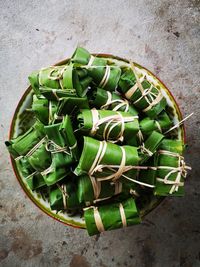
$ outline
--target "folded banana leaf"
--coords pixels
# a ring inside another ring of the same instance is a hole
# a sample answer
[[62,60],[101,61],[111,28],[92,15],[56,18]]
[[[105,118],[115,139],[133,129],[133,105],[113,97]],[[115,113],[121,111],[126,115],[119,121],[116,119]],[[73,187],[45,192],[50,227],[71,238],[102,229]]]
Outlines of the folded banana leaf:
[[51,209],[54,210],[60,211],[61,210],[71,210],[76,209],[81,207],[81,206],[78,200],[76,192],[76,186],[70,181],[64,181],[60,184],[55,185],[57,186],[50,187],[49,197],[50,205]]
[[35,170],[39,172],[43,171],[44,170],[50,166],[52,160],[51,159],[51,154],[46,148],[47,141],[45,138],[44,142],[39,142],[39,146],[38,146],[34,149],[30,149],[32,150],[28,152],[26,156],[25,156],[32,167]]
[[99,141],[90,137],[84,137],[84,144],[81,156],[78,165],[74,171],[75,175],[79,176],[85,174],[95,177],[100,181],[105,180],[109,180],[116,181],[120,178],[120,182],[132,181],[133,183],[135,182],[134,177],[136,176],[139,159],[136,147],[128,146],[119,146],[115,144],[108,142],[103,141]]
[[26,182],[27,184],[31,190],[35,190],[40,188],[47,185],[46,184],[46,183],[41,174],[37,172],[34,172],[34,173],[27,177],[26,178]]
[[70,173],[70,167],[73,162],[72,157],[68,154],[63,153],[65,152],[58,152],[56,153],[52,153],[52,162],[50,166],[48,168],[41,172],[41,174],[47,186],[49,186],[53,185],[59,181],[63,179]]
[[115,183],[110,181],[103,181],[101,182],[94,178],[94,177],[86,175],[83,175],[78,178],[77,196],[78,195],[79,203],[83,203],[87,206],[92,204],[93,203],[98,203],[105,200],[110,199],[112,196],[117,195],[123,192],[125,195],[126,193],[126,199],[129,194],[130,197],[130,190],[134,190],[136,189],[136,185],[132,183],[123,183],[116,181]]
[[108,110],[98,110],[94,109],[90,110],[86,109],[81,111],[77,118],[78,122],[79,122],[78,127],[84,134],[93,136],[98,139],[112,142],[125,141],[134,137],[134,136],[139,130],[138,116],[133,116],[128,113]]
[[162,133],[168,130],[169,130],[172,125],[172,121],[171,120],[165,111],[162,111],[158,116],[157,118],[153,119],[147,117],[143,119],[139,122],[141,131],[144,135],[149,135],[153,132],[151,131],[155,131],[155,130]]
[[97,88],[98,89],[93,92],[93,98],[91,102],[92,102],[93,106],[97,108],[98,109],[106,109],[110,110],[127,112],[133,115],[133,116],[138,115],[138,113],[134,107],[128,102],[128,100],[121,98],[117,93],[104,90],[105,89]]
[[63,120],[59,128],[59,132],[60,132],[64,140],[66,145],[68,146],[72,156],[76,162],[79,158],[79,154],[76,137],[75,138],[74,132],[72,126],[71,120],[69,116],[70,115],[66,115],[63,119]]
[[162,94],[161,90],[152,85],[146,78],[145,76],[137,74],[135,70],[135,68],[131,69],[128,69],[122,74],[119,82],[119,86],[126,99],[131,100],[131,101],[135,107],[145,113],[147,116],[151,118],[155,118],[165,107],[167,103],[165,98]]
[[[44,86],[40,86],[39,89],[40,94],[46,98],[47,99],[53,101],[59,101],[63,99],[64,98],[73,97],[77,97],[76,89],[64,89],[66,90],[60,89],[56,89]],[[38,97],[41,95],[37,95]]]
[[84,216],[88,233],[91,236],[107,230],[110,230],[133,225],[140,223],[140,219],[134,199],[130,198],[120,203],[113,203],[104,205],[97,207],[92,206],[84,209]]
[[49,101],[46,99],[42,97],[40,97],[40,98],[35,95],[33,95],[32,109],[34,113],[38,120],[39,120],[44,124],[48,124],[49,120]]
[[117,66],[113,64],[111,65],[106,64],[108,63],[106,59],[92,56],[86,49],[78,47],[74,53],[71,59],[71,62],[76,63],[75,65],[81,66],[82,68],[86,68],[88,71],[88,75],[92,77],[94,83],[98,86],[105,89],[110,91],[114,91],[116,88],[120,79],[121,71],[120,67]]
[[143,169],[139,170],[138,177],[139,175],[138,180],[141,182],[147,184],[152,185],[152,189],[155,184],[155,181],[157,169],[156,170],[157,164],[157,157],[154,155],[145,162],[145,166],[149,168],[146,169]]
[[78,160],[79,156],[77,145],[77,141],[74,134],[71,122],[69,115],[66,115],[61,123],[52,124],[52,125],[45,126],[45,131],[48,137],[49,141],[49,150],[53,153],[61,153],[61,152],[65,154],[67,158],[71,157],[71,164],[74,160]]
[[82,65],[87,65],[91,57],[90,53],[84,48],[80,47],[77,47],[71,58],[71,62]]
[[161,144],[157,153],[157,165],[156,182],[154,192],[155,195],[164,196],[170,195],[173,196],[184,196],[184,181],[187,173],[187,169],[192,169],[185,165],[184,158],[182,155],[184,146],[182,141],[176,140],[164,139]]
[[140,147],[140,155],[141,159],[140,163],[143,163],[147,161],[156,151],[160,143],[164,137],[162,134],[155,131],[154,130]]
[[61,116],[68,114],[71,114],[80,111],[80,109],[89,109],[89,106],[87,97],[77,98],[79,97],[67,97],[62,99],[61,99],[59,103],[56,115],[60,117]]
[[[54,66],[43,69],[37,72],[33,72],[29,77],[29,80],[34,91],[36,95],[38,95],[46,93],[49,91],[55,96],[53,97],[59,98],[58,92],[54,90],[50,90],[50,88],[53,89],[62,89],[61,92],[60,91],[61,95],[63,89],[63,93],[65,92],[69,94],[74,92],[73,88],[77,90],[76,91],[77,95],[81,97],[85,95],[87,91],[89,85],[92,80],[92,78],[87,76],[88,77],[83,77],[82,72],[81,74],[82,80],[80,77],[79,79],[80,70],[78,73],[76,70],[73,65],[74,64],[69,64],[71,65]],[[41,91],[41,89],[46,89],[46,92],[45,91]]]
[[34,124],[28,131],[21,135],[16,138],[13,139],[5,142],[6,145],[8,150],[14,159],[15,158],[19,156],[24,155],[25,155],[36,145],[40,142],[43,137],[44,139],[45,134],[44,130],[44,126],[41,122],[37,121]]

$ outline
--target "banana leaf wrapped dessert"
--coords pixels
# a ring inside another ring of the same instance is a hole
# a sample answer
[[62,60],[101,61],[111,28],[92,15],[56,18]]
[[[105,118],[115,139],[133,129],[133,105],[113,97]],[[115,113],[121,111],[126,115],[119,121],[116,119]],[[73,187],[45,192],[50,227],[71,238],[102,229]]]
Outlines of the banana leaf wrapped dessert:
[[84,209],[84,216],[88,233],[90,236],[93,235],[100,233],[107,230],[117,229],[118,228],[125,227],[140,223],[140,219],[135,202],[133,198],[128,198],[128,199],[120,203],[114,203],[98,206],[92,206]]
[[167,103],[165,97],[163,96],[161,91],[148,81],[147,80],[145,76],[141,74],[141,78],[140,76],[137,72],[135,67],[133,63],[130,63],[131,67],[131,68],[125,70],[125,71],[121,76],[119,83],[119,86],[126,99],[130,100],[136,108],[144,113],[151,118],[155,118],[161,111],[163,111]]
[[77,118],[79,123],[78,126],[79,128],[84,134],[96,137],[97,139],[104,140],[112,142],[116,142],[120,141],[122,142],[132,138],[139,130],[138,116],[133,116],[125,112],[106,110],[86,109],[88,110],[82,110],[80,114],[79,114]]
[[[140,217],[150,210],[154,204],[159,202],[164,196],[182,196],[184,192],[184,181],[189,167],[185,164],[183,154],[184,146],[182,141],[181,131],[177,129],[189,116],[182,120],[177,121],[178,117],[170,101],[162,86],[144,69],[131,63],[115,58],[98,55],[91,55],[86,49],[78,47],[70,59],[60,66],[51,66],[32,73],[29,77],[32,89],[26,103],[21,106],[14,122],[14,137],[5,143],[13,159],[13,163],[28,190],[34,196],[41,197],[48,208],[47,214],[52,210],[54,216],[62,220],[66,216],[73,216],[78,212],[80,216],[77,220],[85,225],[90,236],[104,231],[136,224],[140,222]],[[74,218],[69,223],[73,224]]]
[[87,69],[88,73],[88,75],[92,77],[93,81],[98,87],[103,88],[106,90],[113,91],[117,88],[121,73],[121,68],[113,64],[112,65],[108,65],[108,63],[106,59],[98,57],[96,57],[90,54],[86,49],[78,47],[74,53],[70,61],[81,67]]
[[154,192],[155,195],[165,196],[169,195],[176,196],[180,196],[184,195],[184,181],[187,174],[187,170],[192,168],[186,166],[184,159],[182,155],[183,151],[183,145],[182,141],[178,140],[164,139],[159,148],[157,152],[157,163],[156,182]]
[[110,142],[100,141],[90,137],[84,137],[84,144],[81,156],[78,165],[74,171],[75,175],[79,176],[85,174],[87,174],[96,178],[100,181],[108,180],[115,181],[120,180],[118,181],[126,182],[126,179],[130,181],[137,183],[137,181],[133,179],[136,177],[138,167],[139,159],[138,153],[136,147],[128,146],[119,146]]
[[[73,63],[69,65],[55,66],[44,68],[39,71],[34,72],[29,76],[29,80],[34,91],[36,95],[40,95],[41,93],[47,97],[48,97],[48,91],[50,91],[56,98],[59,97],[58,93],[61,93],[61,96],[65,97],[65,94],[76,94],[81,97],[85,95],[87,91],[88,87],[92,80],[92,78],[87,75],[84,70],[79,70],[79,72],[73,67]],[[58,89],[60,91],[54,91]]]
[[46,185],[46,184],[42,176],[39,171],[36,171],[30,164],[27,158],[23,156],[16,158],[16,163],[17,167],[28,186],[31,190],[34,190]]
[[121,183],[120,181],[112,182],[108,180],[104,181],[99,181],[95,178],[92,176],[87,175],[83,175],[79,177],[78,178],[78,183],[77,192],[78,198],[80,203],[85,203],[86,207],[94,203],[98,203],[105,200],[109,199],[113,196],[122,193],[126,194],[126,199],[128,195],[134,194],[134,190],[137,188],[136,184],[132,183]]
[[5,143],[11,155],[15,158],[19,156],[25,155],[45,137],[44,126],[41,122],[37,121],[36,121],[32,127],[27,131],[23,134],[18,136],[18,137],[6,142]]
[[121,98],[120,95],[114,92],[107,91],[103,89],[99,88],[97,88],[95,92],[94,90],[93,96],[92,103],[97,109],[106,109],[116,111],[120,111],[127,112],[134,116],[138,115],[138,113],[134,107],[130,104],[128,100],[124,99]]
[[81,97],[83,98],[75,97],[65,97],[60,100],[58,106],[55,117],[60,118],[65,115],[70,114],[75,114],[79,112],[80,112],[81,109],[89,109],[89,105],[87,97]]
[[77,197],[76,188],[75,184],[70,181],[69,181],[68,177],[61,182],[63,183],[56,184],[55,186],[50,187],[50,191],[49,196],[50,206],[52,210],[58,210],[56,211],[65,210],[72,210],[80,208],[81,206],[79,202]]

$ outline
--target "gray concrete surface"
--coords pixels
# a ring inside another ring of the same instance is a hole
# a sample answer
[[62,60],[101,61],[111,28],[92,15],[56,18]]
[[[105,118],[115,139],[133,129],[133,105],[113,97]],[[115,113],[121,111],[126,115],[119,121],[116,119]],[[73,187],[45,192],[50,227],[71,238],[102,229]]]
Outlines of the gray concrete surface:
[[[137,1],[103,0],[75,1],[42,0],[44,1],[9,0],[5,1],[1,0],[0,19],[0,121],[1,132],[0,157],[0,220],[1,224],[0,249],[0,266],[19,267],[30,266],[111,267],[115,266],[142,267],[195,267],[200,266],[200,185],[199,159],[200,147],[199,141],[200,133],[199,128],[200,124],[199,109],[200,94],[199,79],[199,64],[200,18],[199,14],[200,4],[199,0],[161,0],[155,1],[145,0]],[[195,115],[186,123],[188,149],[186,158],[188,163],[192,165],[193,169],[188,175],[186,185],[186,194],[184,198],[169,198],[160,206],[149,215],[141,225],[120,230],[103,233],[100,237],[89,238],[86,231],[66,227],[43,214],[23,193],[12,171],[9,157],[3,142],[8,136],[9,127],[14,110],[21,96],[28,85],[27,76],[31,71],[59,61],[71,55],[78,43],[93,52],[107,52],[132,59],[148,68],[158,75],[172,91],[176,98],[184,115],[194,111]]]

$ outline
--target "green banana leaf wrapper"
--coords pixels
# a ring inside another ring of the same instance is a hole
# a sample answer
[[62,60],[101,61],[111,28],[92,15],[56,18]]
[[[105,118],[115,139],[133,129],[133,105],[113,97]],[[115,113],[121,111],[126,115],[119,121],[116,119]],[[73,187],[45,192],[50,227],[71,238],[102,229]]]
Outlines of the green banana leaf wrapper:
[[[92,110],[86,110],[86,109],[81,111],[81,112],[77,117],[78,123],[79,121],[78,128],[86,135],[90,135],[100,140],[112,141],[116,142],[119,141],[123,141],[121,142],[134,138],[134,136],[139,130],[139,125],[137,116],[133,116],[128,113],[119,111],[103,110],[95,110],[96,114],[98,112],[97,124],[99,123],[99,125],[95,125],[95,129],[93,133],[93,129],[94,121]],[[122,120],[120,123],[120,120],[122,116],[124,120],[132,117],[132,121],[130,121],[124,122],[124,130],[122,134],[120,133],[122,128]],[[113,116],[118,116],[118,124],[116,119],[113,119]],[[100,124],[100,121],[105,120],[103,119],[107,120],[105,122]]]
[[[34,91],[36,95],[40,95],[42,93],[44,96],[44,93],[48,93],[41,90],[42,89],[62,89],[64,93],[65,92],[69,94],[74,92],[75,91],[71,89],[75,89],[76,94],[81,97],[85,95],[87,92],[88,87],[92,80],[92,78],[87,76],[85,76],[85,70],[84,70],[77,72],[72,63],[71,65],[54,66],[43,69],[39,71],[34,72],[29,76],[29,80]],[[52,92],[54,96],[59,95],[57,94],[55,95],[56,90],[48,90]]]
[[[75,89],[64,89],[66,90],[60,89],[56,89],[45,86],[40,86],[39,89],[40,94],[46,98],[47,99],[53,101],[57,101],[57,102],[63,99],[63,98],[74,97],[78,97]],[[41,95],[37,95],[38,98]]]
[[165,111],[162,111],[158,116],[157,118],[153,119],[147,117],[143,119],[139,122],[140,126],[140,127],[142,134],[146,135],[150,135],[152,132],[153,131],[157,131],[163,133],[168,130],[172,127],[172,122],[168,115]]
[[34,113],[38,120],[39,120],[44,124],[48,124],[49,122],[49,101],[46,99],[42,97],[39,98],[38,99],[36,95],[33,95],[32,109]]
[[30,164],[27,157],[21,156],[16,161],[16,165],[22,176],[30,189],[33,190],[37,189],[45,185],[47,185],[46,184],[42,176],[39,172],[35,171],[35,170]]
[[87,175],[83,175],[79,177],[78,178],[77,194],[80,203],[84,203],[87,207],[88,206],[94,203],[98,203],[105,200],[110,199],[112,196],[117,195],[123,192],[127,196],[125,197],[130,196],[130,190],[135,190],[137,186],[133,183],[123,183],[116,181],[115,183],[110,181],[101,181],[103,182],[98,181],[93,177],[91,177]]
[[[76,140],[69,115],[66,115],[61,123],[52,124],[52,125],[45,126],[45,130],[48,137],[50,141],[61,147],[60,148],[62,151],[62,148],[66,148],[66,152],[65,150],[64,152],[76,161],[78,160],[79,156],[79,154],[77,144],[77,140]],[[53,148],[59,150],[59,148],[56,148],[54,144],[52,144]],[[50,145],[50,151],[51,149],[51,143]]]
[[127,112],[130,114],[134,115],[132,116],[138,115],[138,113],[136,109],[125,99],[121,98],[117,93],[104,90],[105,89],[97,88],[93,93],[93,98],[91,102],[97,109],[106,109],[110,110]]
[[38,143],[39,143],[42,138],[44,138],[45,134],[44,130],[44,126],[40,121],[36,121],[32,127],[27,131],[23,134],[18,136],[18,137],[11,140],[5,142],[6,145],[8,150],[13,158],[15,158],[19,156],[25,155]]
[[[142,93],[139,87],[137,87],[137,81],[135,75],[132,70],[133,69],[127,69],[121,76],[119,83],[119,86],[122,92],[127,99],[130,100],[137,109],[145,113],[148,117],[153,118],[154,118],[163,111],[167,103],[165,98],[162,94],[160,90],[155,87],[151,85],[151,83],[146,80],[146,78],[145,77],[143,81],[141,81],[141,85],[142,85],[144,91],[151,88],[150,92],[146,93],[144,98],[143,96],[142,98]],[[159,94],[160,96],[156,104],[148,108],[149,104],[149,102],[152,103],[158,96]],[[137,88],[132,95],[130,92],[129,90],[134,86]],[[139,80],[141,78],[139,74],[138,76]]]
[[47,186],[49,186],[53,185],[64,178],[65,177],[70,173],[70,165],[71,165],[73,161],[71,156],[67,154],[60,152],[56,153],[53,153],[52,156],[52,162],[50,166],[48,168],[41,172],[41,174]]
[[[185,177],[187,172],[186,171],[184,159],[182,155],[184,149],[184,145],[182,141],[178,140],[164,139],[159,147],[159,149],[157,153],[156,152],[157,160],[157,165],[156,180],[154,192],[154,195],[165,196],[183,196],[184,194],[184,183]],[[173,184],[168,184],[168,181],[176,182],[177,176],[179,176],[179,180],[177,182],[182,184],[177,186],[172,183]],[[167,180],[167,182],[161,181],[158,179],[163,179],[167,176],[168,176],[166,180]],[[178,170],[175,169],[181,166],[183,166],[182,170],[176,169]],[[172,152],[171,156],[170,152]]]
[[63,116],[67,114],[77,113],[80,112],[81,109],[89,109],[89,106],[87,97],[81,97],[83,98],[75,97],[66,97],[60,100],[56,114],[58,117]]
[[77,197],[76,190],[76,186],[70,181],[64,181],[59,185],[50,187],[49,196],[50,206],[52,210],[58,210],[56,211],[65,210],[71,210],[76,209],[82,207],[79,202]]
[[71,62],[80,67],[85,68],[88,70],[88,75],[92,78],[94,83],[98,86],[105,89],[106,90],[113,91],[117,88],[121,73],[121,68],[113,64],[112,65],[108,65],[108,63],[106,59],[92,56],[86,49],[78,47],[75,51],[73,55],[72,54]]
[[99,233],[103,231],[116,229],[119,228],[133,225],[138,224],[141,222],[134,199],[130,198],[120,203],[112,203],[95,207],[89,207],[84,210],[84,216],[88,233],[91,236]]
[[[124,149],[125,157],[125,166],[138,166],[139,158],[138,153],[136,147],[129,146],[125,146],[121,147],[115,144],[108,142],[103,141],[103,142],[97,140],[93,138],[84,136],[84,144],[81,156],[78,165],[74,171],[75,175],[79,176],[81,175],[88,174],[93,176],[101,180],[110,175],[115,175],[122,161],[123,155],[122,149]],[[137,169],[131,169],[123,173],[119,180],[119,181],[124,182],[133,182],[129,178],[134,179],[137,173]],[[111,166],[115,166],[117,167],[110,168],[110,164]],[[109,165],[105,168],[104,165]],[[105,152],[102,156],[103,150]],[[95,160],[96,164],[93,164]],[[97,161],[98,158],[98,163]]]
[[35,115],[37,119],[43,123],[45,125],[47,125],[53,123],[57,118],[56,114],[58,107],[58,102],[56,101],[49,100],[42,96],[37,97],[36,95],[33,95],[33,99],[32,106],[31,108]]
[[40,172],[46,169],[51,163],[51,154],[50,152],[46,150],[46,140],[44,140],[44,142],[40,144],[40,146],[35,149],[34,150],[32,153],[27,153],[26,157],[29,163],[32,167],[33,169],[38,171]]
[[49,141],[48,145],[48,149],[51,153],[52,157],[52,162],[50,166],[45,170],[41,172],[42,175],[47,185],[48,186],[52,185],[63,179],[67,175],[72,164],[77,160],[78,156],[78,151],[77,146],[76,139],[73,133],[73,129],[72,128],[70,119],[68,115],[66,115],[62,123],[59,123],[51,125],[45,126],[45,131],[48,137]]
[[140,163],[142,163],[142,164],[148,160],[156,151],[160,143],[164,137],[164,135],[155,131],[153,131],[148,137],[145,141],[143,145],[141,146],[140,147],[140,155],[141,159]]
[[139,176],[138,179],[139,181],[153,186],[155,185],[156,172],[158,171],[156,170],[157,164],[157,158],[154,153],[154,155],[148,159],[145,163],[145,166],[148,167],[152,167],[154,168],[142,169],[140,170],[138,176]]

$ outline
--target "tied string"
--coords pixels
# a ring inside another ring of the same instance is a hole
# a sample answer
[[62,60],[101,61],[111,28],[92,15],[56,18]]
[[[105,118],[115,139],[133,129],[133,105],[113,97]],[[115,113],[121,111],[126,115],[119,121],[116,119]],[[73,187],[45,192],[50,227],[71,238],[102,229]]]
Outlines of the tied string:
[[105,109],[111,105],[114,104],[118,103],[113,109],[113,111],[117,111],[121,109],[123,107],[124,107],[126,108],[122,111],[127,112],[128,112],[129,108],[129,102],[125,99],[116,99],[112,100],[112,96],[111,92],[107,91],[106,91],[108,96],[107,101],[105,104],[100,107],[100,109]]
[[114,165],[100,164],[105,154],[107,146],[107,144],[105,141],[101,141],[99,147],[98,151],[91,167],[88,173],[91,176],[95,174],[97,172],[101,172],[105,169],[112,171],[113,173],[107,176],[99,178],[96,179],[99,181],[112,180],[112,182],[116,182],[121,176],[135,183],[152,188],[156,186],[152,185],[133,179],[123,174],[130,170],[134,169],[136,170],[143,169],[148,170],[146,169],[151,169],[151,167],[143,166],[127,166],[125,165],[126,161],[126,155],[125,150],[124,148],[120,146],[120,147],[122,151],[122,157],[120,165]]
[[[106,118],[99,119],[99,114],[98,110],[94,109],[91,110],[92,116],[92,121],[93,123],[92,128],[90,132],[91,135],[95,135],[97,130],[99,129],[99,126],[105,123],[106,123],[103,133],[103,137],[107,142],[108,140],[114,143],[119,141],[123,141],[124,137],[123,135],[124,133],[125,127],[125,123],[128,122],[132,122],[139,117],[137,116],[123,117],[120,112],[118,112],[116,113],[118,114],[105,117]],[[116,126],[121,126],[118,136],[117,136],[115,141],[109,139],[112,131]]]
[[99,212],[98,207],[92,206],[88,207],[87,207],[82,210],[86,211],[90,209],[93,209],[94,214],[94,218],[96,226],[99,232],[103,232],[105,231],[103,223]]
[[[98,207],[92,206],[88,207],[87,207],[82,210],[86,211],[90,209],[93,209],[94,214],[94,218],[95,222],[97,228],[100,233],[105,231],[105,229],[102,221],[101,216],[99,212]],[[123,227],[126,227],[127,225],[126,217],[123,205],[122,204],[121,202],[119,205],[119,210],[122,223]]]
[[146,148],[144,143],[142,143],[142,145],[140,147],[142,153],[147,154],[150,158],[153,154],[153,152]]
[[[101,182],[96,179],[94,178],[96,177],[90,176],[89,175],[92,186],[94,195],[94,199],[93,203],[97,203],[97,202],[105,200],[111,198],[111,196],[103,198],[99,198],[99,197],[101,193]],[[110,185],[114,186],[114,195],[116,195],[122,192],[122,183],[120,182],[111,182]]]
[[156,126],[159,132],[162,133],[162,129],[159,122],[156,120],[154,120]]
[[42,144],[46,142],[47,138],[46,136],[42,138],[29,152],[24,156],[29,157],[42,145]]
[[[170,188],[169,194],[171,194],[178,191],[179,187],[180,186],[184,186],[184,182],[181,182],[181,177],[182,177],[186,178],[187,174],[187,170],[191,170],[191,167],[186,165],[186,164],[183,157],[177,153],[172,152],[163,150],[159,150],[158,153],[158,154],[170,156],[175,157],[178,159],[178,167],[162,166],[158,166],[157,169],[160,169],[169,170],[168,174],[163,178],[156,177],[157,181],[162,182],[167,185],[172,185],[171,190]],[[175,179],[174,181],[170,180],[169,179],[172,174],[177,174]]]
[[57,153],[63,152],[71,156],[71,151],[70,153],[69,148],[68,146],[64,146],[64,147],[58,145],[54,142],[51,140],[49,140],[46,144],[46,150],[52,153],[52,154]]
[[[51,66],[51,68],[50,72],[47,77],[50,80],[58,81],[59,84],[61,89],[62,89],[66,90],[70,92],[70,90],[74,91],[73,89],[67,89],[63,87],[63,75],[65,71],[66,71],[69,66],[70,65],[67,65],[63,67],[62,68],[57,66]],[[47,68],[42,68],[39,72],[39,85],[42,86],[43,86],[41,79],[42,75],[42,71],[49,69]],[[54,89],[54,93],[52,89],[52,91],[53,93],[57,99],[58,101],[59,99],[59,98],[56,93],[56,90],[58,89]],[[53,75],[53,73],[56,73],[56,75]]]
[[122,223],[123,227],[127,227],[126,217],[123,205],[122,204],[121,202],[119,205],[119,209]]
[[58,184],[56,184],[57,186],[60,190],[62,194],[63,199],[63,203],[64,209],[67,209],[67,198],[69,198],[69,195],[67,193],[66,184],[62,184],[61,186]]
[[[50,80],[53,80],[58,81],[62,89],[63,89],[63,85],[61,81],[62,77],[63,77],[63,73],[66,69],[66,66],[62,67],[64,68],[60,68],[53,66],[52,65],[51,69],[50,73],[49,73],[47,78]],[[50,68],[41,68],[41,70],[39,72],[39,85],[42,86],[43,86],[41,79],[42,75],[42,72],[49,69]],[[54,76],[51,74],[55,73],[55,71],[57,75]]]
[[[146,112],[148,111],[154,106],[160,102],[163,97],[161,90],[159,90],[151,84],[150,88],[144,89],[141,83],[147,78],[144,76],[141,78],[138,77],[135,67],[133,63],[134,62],[130,62],[130,65],[133,72],[135,76],[136,80],[136,84],[128,90],[125,94],[125,97],[126,95],[127,99],[130,99],[137,89],[139,89],[141,93],[141,97],[140,97],[135,101],[132,103],[135,104],[137,103],[144,98],[146,101],[148,105],[148,106],[141,111]],[[153,93],[152,90],[153,88],[157,90],[157,94]]]
[[104,75],[100,83],[99,82],[99,87],[104,88],[106,85],[109,79],[110,75],[110,66],[107,65],[106,68]]
[[177,128],[183,124],[184,122],[185,121],[193,115],[194,113],[193,112],[187,116],[172,127],[167,131],[163,134],[166,134]]

